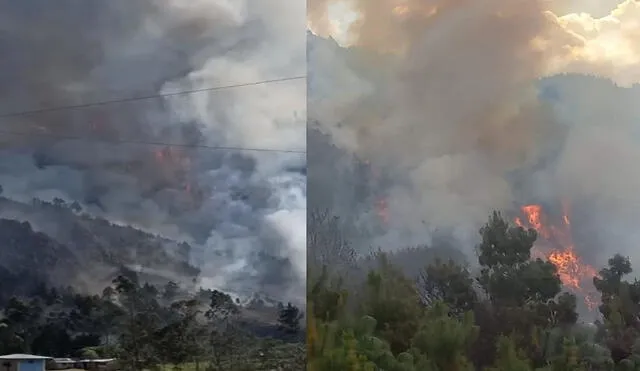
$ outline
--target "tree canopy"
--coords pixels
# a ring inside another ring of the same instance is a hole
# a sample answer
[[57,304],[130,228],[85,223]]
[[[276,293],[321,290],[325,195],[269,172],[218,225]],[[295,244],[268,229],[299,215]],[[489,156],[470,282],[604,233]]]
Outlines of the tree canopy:
[[[564,289],[555,266],[549,261],[532,258],[532,249],[537,238],[536,231],[511,224],[500,213],[494,212],[479,232],[476,270],[459,261],[435,259],[423,262],[423,268],[418,277],[407,276],[388,254],[378,254],[373,258],[377,263],[372,266],[369,259],[360,259],[350,269],[367,271],[358,282],[353,282],[354,273],[349,271],[350,285],[342,285],[339,270],[311,272],[308,326],[308,343],[309,371],[335,370],[448,371],[482,370],[493,371],[597,371],[640,370],[640,283],[626,281],[625,277],[632,271],[629,259],[619,255],[613,256],[594,279],[594,285],[603,298],[599,310],[603,320],[594,324],[580,323],[577,311],[578,298]],[[340,242],[341,255],[347,244],[339,238],[332,239]],[[335,250],[329,246],[324,252]]]
[[[185,288],[175,282],[168,282],[160,287],[141,282],[135,273],[127,271],[117,277],[98,295],[79,294],[70,288],[55,288],[42,285],[28,295],[10,297],[0,308],[0,353],[33,353],[56,357],[117,358],[121,369],[138,371],[152,369],[165,365],[181,366],[190,363],[212,370],[267,370],[279,367],[284,370],[299,370],[305,362],[300,323],[304,313],[292,303],[271,308],[254,305],[253,317],[259,312],[265,317],[260,320],[249,320],[243,313],[249,310],[221,291],[204,289],[194,290]],[[286,335],[279,326],[267,324],[279,321],[286,327]]]

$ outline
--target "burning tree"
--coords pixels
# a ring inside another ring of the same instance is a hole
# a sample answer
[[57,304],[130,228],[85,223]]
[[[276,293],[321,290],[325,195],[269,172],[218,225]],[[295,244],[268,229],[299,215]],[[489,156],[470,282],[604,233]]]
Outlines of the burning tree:
[[538,235],[533,229],[513,228],[499,213],[495,212],[487,223],[480,231],[482,240],[477,249],[481,271],[478,281],[490,300],[502,306],[517,307],[546,303],[557,296],[561,290],[561,283],[556,274],[556,267],[551,263],[540,259],[532,260],[532,249]]
[[565,202],[562,207],[563,211],[558,223],[554,223],[552,218],[545,213],[541,205],[532,204],[524,206],[520,209],[524,217],[515,219],[515,224],[524,228],[532,228],[537,232],[538,238],[532,252],[532,257],[547,260],[555,266],[564,287],[572,293],[583,298],[588,309],[593,311],[597,306],[597,300],[592,281],[597,275],[596,269],[584,262],[577,252],[573,240],[568,206]]
[[[517,347],[524,350],[534,364],[543,365],[547,356],[545,342],[538,339],[548,337],[547,329],[556,327],[567,328],[575,324],[577,319],[575,295],[567,293],[561,295],[562,283],[556,267],[552,262],[535,257],[534,245],[539,234],[536,230],[512,225],[498,212],[494,212],[487,223],[480,229],[481,241],[477,247],[478,261],[481,268],[477,281],[485,294],[486,299],[476,312],[481,330],[480,337],[494,344],[502,336],[513,334],[522,334],[512,339]],[[483,359],[490,350],[480,346],[474,358]]]

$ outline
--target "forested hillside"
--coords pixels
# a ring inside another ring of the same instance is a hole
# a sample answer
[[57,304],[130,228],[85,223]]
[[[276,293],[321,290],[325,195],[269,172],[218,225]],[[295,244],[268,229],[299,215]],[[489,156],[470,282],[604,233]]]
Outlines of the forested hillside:
[[58,198],[49,203],[35,199],[30,205],[0,197],[0,354],[29,353],[58,357],[118,358],[123,370],[137,370],[172,365],[184,367],[197,364],[201,369],[232,370],[244,369],[265,370],[279,367],[284,370],[299,370],[305,362],[301,321],[303,313],[299,308],[257,295],[251,298],[233,299],[229,294],[200,286],[199,270],[190,264],[191,248],[188,244],[169,240],[129,226],[118,225],[83,212],[77,203],[66,203]]
[[191,248],[188,244],[168,240],[125,225],[118,225],[101,218],[84,214],[78,203],[67,204],[62,199],[54,199],[52,203],[34,199],[31,204],[20,203],[0,197],[0,238],[2,245],[0,252],[0,273],[1,277],[0,304],[13,294],[22,294],[43,282],[54,287],[71,285],[81,292],[100,290],[113,279],[121,268],[135,269],[142,272],[147,279],[163,281],[172,280],[190,282],[198,276],[199,270],[189,263]]
[[[459,261],[435,259],[434,251],[422,254],[425,258],[420,274],[413,276],[404,269],[405,261],[380,253],[363,260],[350,250],[348,242],[335,238],[341,246],[317,245],[310,265],[309,294],[308,343],[309,371],[333,370],[444,371],[478,370],[497,371],[579,371],[640,370],[640,282],[627,279],[632,270],[629,260],[621,255],[614,255],[593,278],[594,284],[602,299],[598,309],[601,320],[592,323],[582,322],[576,311],[578,298],[564,289],[555,265],[547,261],[532,258],[531,250],[537,237],[536,231],[511,224],[496,212],[481,230],[476,248],[478,273]],[[344,263],[339,269],[323,263],[317,257],[326,257],[339,254]],[[417,258],[416,248],[403,253]]]

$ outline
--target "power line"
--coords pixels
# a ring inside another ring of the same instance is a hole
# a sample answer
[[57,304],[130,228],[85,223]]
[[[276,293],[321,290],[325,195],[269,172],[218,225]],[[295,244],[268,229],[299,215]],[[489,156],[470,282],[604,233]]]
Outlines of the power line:
[[0,114],[0,119],[5,118],[9,118],[36,114],[79,109],[122,103],[168,97],[215,91],[252,86],[288,81],[306,79],[306,76],[294,76],[292,77],[280,78],[276,79],[256,81],[257,82],[228,85],[204,88],[167,93],[110,100],[74,105],[62,106],[24,111],[13,112],[13,113]]
[[[307,76],[296,76],[292,77],[258,81],[254,82],[197,89],[152,95],[126,98],[82,104],[47,108],[9,113],[4,114],[0,114],[0,119],[31,115],[36,114],[68,110],[73,110],[107,105],[175,96],[192,94],[244,87],[260,85],[279,82],[305,79]],[[65,140],[72,140],[101,142],[113,144],[124,144],[177,147],[187,148],[217,150],[227,150],[261,152],[296,153],[303,154],[307,152],[303,150],[292,150],[260,148],[225,146],[192,145],[181,143],[171,143],[136,140],[109,140],[80,136],[52,134],[15,132],[0,129],[0,135],[20,136],[29,137],[41,137]]]
[[143,145],[152,146],[175,147],[199,149],[238,151],[264,152],[281,153],[294,153],[305,154],[306,150],[291,150],[279,149],[259,148],[245,147],[223,146],[193,145],[181,143],[173,143],[149,141],[131,140],[108,140],[104,139],[79,136],[60,135],[39,133],[26,133],[7,131],[0,129],[0,135],[7,135],[31,137],[40,137],[64,140],[70,140],[87,141],[100,142],[112,144],[122,144]]

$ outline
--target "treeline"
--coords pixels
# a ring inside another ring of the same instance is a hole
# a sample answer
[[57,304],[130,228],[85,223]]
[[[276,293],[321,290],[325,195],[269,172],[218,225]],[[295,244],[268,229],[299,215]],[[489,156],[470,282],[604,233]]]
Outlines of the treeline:
[[[188,292],[172,281],[160,288],[139,281],[135,273],[128,272],[119,276],[99,295],[82,295],[70,288],[58,289],[40,285],[27,296],[13,297],[3,303],[0,318],[0,354],[19,353],[30,353],[56,357],[117,358],[122,369],[139,371],[169,365],[181,366],[190,363],[198,370],[301,370],[304,365],[304,337],[300,324],[302,313],[298,308],[290,304],[269,308],[254,302],[249,309],[221,291],[200,289],[196,294]],[[271,327],[265,335],[264,326]],[[259,319],[247,318],[262,315]]]
[[[417,280],[407,276],[383,254],[375,254],[376,265],[371,270],[371,261],[349,259],[348,246],[338,238],[323,240],[340,242],[340,246],[313,246],[324,251],[311,253],[307,327],[308,371],[342,370],[429,371],[613,371],[640,370],[640,282],[624,280],[632,269],[628,258],[616,254],[594,280],[595,287],[602,296],[602,303],[599,308],[602,320],[592,324],[581,323],[576,312],[577,297],[564,291],[555,266],[546,261],[531,258],[531,250],[537,237],[536,232],[511,225],[497,212],[480,231],[481,240],[477,247],[479,273],[474,274],[466,267],[452,261],[427,261]],[[339,270],[327,264],[330,254],[340,254],[343,264]],[[360,274],[363,264],[367,272]]]

